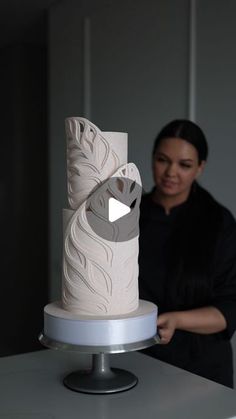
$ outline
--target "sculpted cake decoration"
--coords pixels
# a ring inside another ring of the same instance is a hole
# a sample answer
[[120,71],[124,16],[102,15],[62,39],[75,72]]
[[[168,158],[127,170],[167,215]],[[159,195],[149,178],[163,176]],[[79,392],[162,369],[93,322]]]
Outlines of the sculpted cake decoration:
[[[47,304],[44,308],[44,329],[39,341],[49,347],[66,349],[68,344],[78,351],[82,347],[85,352],[98,353],[95,351],[118,351],[126,345],[140,349],[156,335],[156,321],[158,309],[153,303],[139,299],[138,290],[138,264],[139,206],[142,192],[140,174],[134,163],[127,163],[127,133],[103,132],[85,118],[74,117],[66,119],[67,155],[67,176],[69,209],[63,209],[63,267],[61,300]],[[124,213],[110,217],[110,201],[127,206]]]
[[[74,314],[95,316],[124,315],[130,313],[138,308],[139,301],[138,290],[138,236],[139,206],[141,195],[141,181],[138,169],[133,163],[127,163],[127,133],[103,132],[97,127],[85,118],[74,117],[66,119],[67,155],[67,173],[68,197],[70,208],[63,211],[63,224],[64,238],[62,292],[62,308]],[[109,222],[109,201],[111,197],[130,206],[130,212],[115,222]]]

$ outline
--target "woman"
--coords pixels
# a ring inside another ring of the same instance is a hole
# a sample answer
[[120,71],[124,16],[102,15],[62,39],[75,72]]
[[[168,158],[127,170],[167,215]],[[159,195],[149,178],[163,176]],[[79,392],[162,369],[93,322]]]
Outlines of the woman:
[[153,302],[158,306],[158,332],[160,336],[160,344],[149,348],[144,352],[154,357],[233,388],[233,371],[232,350],[230,340],[236,327],[236,223],[230,212],[220,204],[204,189],[196,181],[203,171],[207,160],[208,150],[206,139],[201,129],[195,124],[187,120],[175,120],[163,128],[156,139],[153,151],[153,174],[155,186],[151,192],[143,196],[141,205],[140,226],[139,282],[140,286],[140,297]]

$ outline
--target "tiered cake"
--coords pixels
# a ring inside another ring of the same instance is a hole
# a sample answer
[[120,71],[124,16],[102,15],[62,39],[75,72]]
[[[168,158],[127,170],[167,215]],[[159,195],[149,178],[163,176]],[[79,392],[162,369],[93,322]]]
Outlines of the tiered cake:
[[[157,306],[138,299],[138,238],[139,206],[141,195],[141,180],[137,167],[132,163],[127,163],[127,133],[103,132],[89,121],[84,118],[75,117],[66,119],[67,155],[67,180],[70,209],[63,210],[63,229],[64,235],[62,293],[62,301],[47,305],[44,310],[44,334],[53,340],[79,345],[112,345],[130,343],[144,340],[156,335]],[[108,221],[109,201],[111,197],[130,206],[130,212],[116,222]]]

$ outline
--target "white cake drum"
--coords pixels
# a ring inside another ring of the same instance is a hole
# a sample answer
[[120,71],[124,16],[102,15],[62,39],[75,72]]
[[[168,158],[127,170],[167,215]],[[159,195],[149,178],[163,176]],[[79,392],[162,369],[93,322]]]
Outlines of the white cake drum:
[[145,341],[156,336],[157,330],[157,307],[152,303],[140,299],[138,309],[125,316],[96,316],[75,315],[61,308],[61,302],[55,302],[47,305],[44,309],[44,336],[52,340],[72,345],[96,347],[97,346],[105,346],[112,347],[116,345],[125,345]]

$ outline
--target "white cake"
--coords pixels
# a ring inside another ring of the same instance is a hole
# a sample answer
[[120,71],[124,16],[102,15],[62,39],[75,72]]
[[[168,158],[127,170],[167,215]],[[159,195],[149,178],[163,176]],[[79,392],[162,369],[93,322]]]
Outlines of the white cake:
[[[127,350],[140,349],[156,342],[156,329],[157,307],[152,303],[138,299],[138,239],[139,205],[141,197],[141,180],[137,167],[132,163],[127,164],[127,133],[103,132],[86,119],[74,117],[66,119],[68,197],[70,208],[63,211],[63,230],[64,234],[63,259],[62,299],[48,304],[44,308],[44,330],[40,341],[48,347],[65,349],[69,343],[71,348],[93,353],[120,352]],[[108,202],[111,197],[130,205],[130,212],[113,223],[108,220]]]
[[[115,239],[115,234],[119,234],[108,220],[101,217],[101,211],[89,208],[95,220],[104,225],[104,231],[108,228],[114,228],[114,235],[113,240],[107,240],[96,233],[87,219],[88,210],[86,206],[91,193],[95,190],[98,196],[97,201],[104,205],[102,184],[113,177],[120,179],[134,181],[140,186],[132,195],[137,210],[141,196],[141,181],[138,169],[133,163],[127,164],[127,133],[103,132],[89,121],[83,118],[74,117],[66,119],[67,155],[67,173],[68,197],[70,208],[63,211],[64,246],[63,253],[62,307],[73,314],[99,316],[124,315],[134,311],[138,308],[139,301],[138,292],[138,235],[128,240],[120,241]],[[132,210],[126,217],[130,231],[137,227],[139,220],[136,212]],[[112,190],[113,198],[122,199],[122,192]]]

